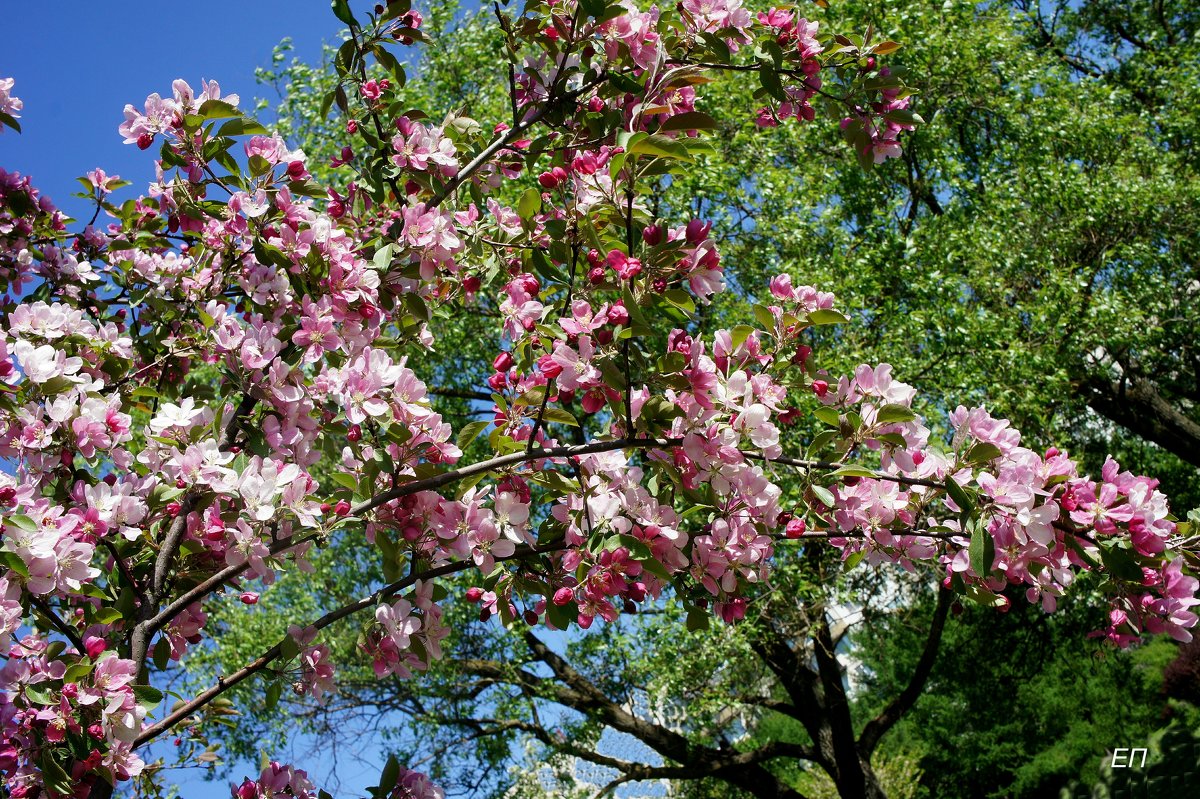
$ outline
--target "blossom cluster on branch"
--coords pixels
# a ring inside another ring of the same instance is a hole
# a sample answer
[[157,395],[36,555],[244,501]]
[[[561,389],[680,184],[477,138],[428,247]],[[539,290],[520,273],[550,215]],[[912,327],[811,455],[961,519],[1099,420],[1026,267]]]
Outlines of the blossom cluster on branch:
[[[319,700],[335,689],[338,658],[367,657],[378,675],[410,676],[430,667],[453,632],[444,621],[445,575],[471,570],[475,585],[462,598],[504,623],[586,628],[672,593],[692,609],[688,624],[743,618],[779,546],[835,546],[849,563],[931,565],[955,591],[1000,606],[1014,583],[1049,610],[1081,570],[1100,570],[1114,602],[1109,637],[1121,644],[1160,630],[1186,641],[1198,599],[1178,529],[1155,482],[1108,465],[1095,478],[1060,451],[1031,452],[1007,423],[978,408],[953,412],[954,440],[938,443],[912,407],[916,392],[880,364],[837,378],[819,369],[810,329],[849,322],[831,294],[777,276],[745,325],[705,331],[696,310],[727,287],[719,251],[705,220],[657,217],[652,199],[662,179],[706,157],[703,88],[714,70],[750,72],[760,82],[758,124],[814,119],[823,104],[865,167],[898,153],[900,133],[919,123],[899,74],[876,63],[899,45],[836,35],[779,8],[753,17],[738,0],[647,9],[603,0],[529,2],[518,17],[496,11],[510,51],[512,118],[489,127],[455,114],[436,122],[394,100],[405,70],[388,48],[426,39],[407,0],[377,6],[361,23],[344,0],[332,4],[350,33],[338,54],[339,87],[326,100],[345,114],[346,143],[334,165],[350,176],[343,190],[316,184],[305,156],[245,115],[214,81],[195,91],[183,80],[126,112],[119,135],[144,151],[158,146],[157,176],[147,192],[116,205],[111,195],[125,184],[97,169],[84,182],[97,214],[79,231],[24,176],[0,171],[0,453],[12,466],[0,479],[0,656],[0,766],[11,796],[101,795],[148,769],[138,751],[179,724],[196,730],[228,713],[226,690],[260,674],[277,702],[280,679]],[[380,560],[387,584],[365,585],[362,599],[295,624],[285,638],[208,690],[167,708],[153,678],[205,640],[208,601],[231,589],[251,606],[284,569],[312,570],[307,556],[335,536],[357,541]],[[420,360],[451,313],[495,320],[490,419],[454,430],[432,407]],[[240,797],[317,795],[304,772],[275,763],[233,790]],[[395,767],[381,779],[380,796],[440,797],[424,776]],[[320,631],[349,618],[362,627],[357,652],[331,652]],[[825,427],[798,452],[787,428],[808,415]],[[0,121],[15,124],[11,81],[0,81]],[[486,459],[460,462],[486,430]],[[368,60],[395,78],[369,77]]]

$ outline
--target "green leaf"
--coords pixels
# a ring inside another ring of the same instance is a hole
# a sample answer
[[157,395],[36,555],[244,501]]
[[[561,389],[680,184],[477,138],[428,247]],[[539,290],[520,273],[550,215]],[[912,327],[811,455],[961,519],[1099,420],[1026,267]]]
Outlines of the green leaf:
[[691,160],[687,148],[673,139],[659,134],[652,134],[634,141],[627,149],[627,153],[636,154],[641,154],[683,160]]
[[171,651],[171,647],[168,639],[164,636],[160,636],[155,645],[153,651],[153,661],[156,668],[161,671],[166,669],[169,663]]
[[708,612],[696,607],[692,607],[688,609],[686,620],[686,629],[689,631],[699,631],[709,629],[710,624],[710,620]]
[[771,97],[781,102],[786,100],[779,73],[775,67],[768,62],[762,62],[758,71],[761,86]]
[[832,492],[827,487],[812,484],[811,489],[814,494],[826,507],[831,508],[836,507],[836,500]]
[[960,485],[953,477],[947,477],[945,484],[947,492],[950,497],[960,509],[963,514],[970,514],[974,509],[974,503],[970,495],[965,488]]
[[390,243],[378,249],[375,253],[372,259],[372,264],[377,271],[386,272],[390,269],[394,250],[394,245]]
[[606,4],[605,0],[580,0],[580,6],[585,13],[590,17],[597,19],[602,18],[605,12]]
[[339,485],[352,491],[356,491],[358,487],[358,481],[354,476],[346,473],[336,472],[331,475],[332,480]]
[[38,761],[38,765],[42,773],[42,780],[45,788],[54,793],[63,796],[73,795],[75,788],[75,783],[66,772],[51,755],[52,748],[46,747]]
[[47,705],[56,704],[57,700],[52,697],[49,692],[32,685],[26,685],[23,690],[28,701],[40,705]]
[[231,119],[224,123],[217,132],[218,136],[225,137],[243,135],[264,135],[269,132],[263,125],[252,119],[243,117]]
[[1112,575],[1128,582],[1142,583],[1144,576],[1141,568],[1128,551],[1108,542],[1102,542],[1099,547],[1101,559],[1106,571]]
[[204,119],[209,120],[242,117],[242,112],[234,106],[227,102],[216,99],[208,99],[198,108],[198,115]]
[[469,423],[462,428],[456,440],[456,444],[460,450],[465,450],[478,435],[490,425],[489,421],[484,420]]
[[51,396],[59,394],[74,386],[74,381],[64,376],[57,376],[45,382],[40,385],[42,393],[47,396]]
[[815,455],[821,451],[839,435],[838,431],[834,430],[826,430],[814,437],[808,446],[808,451],[810,455]]
[[536,189],[530,187],[522,195],[519,201],[517,209],[518,216],[523,220],[528,221],[540,210],[542,201],[540,192]]
[[689,315],[695,312],[695,305],[691,296],[684,289],[669,289],[661,295],[667,302],[683,311]]
[[164,696],[162,691],[155,687],[150,685],[133,685],[132,689],[138,703],[149,709],[153,708],[161,702]]
[[332,10],[336,17],[345,24],[352,26],[357,27],[357,22],[352,13],[348,0],[332,0],[331,4]]
[[543,421],[564,424],[575,427],[580,427],[578,420],[568,411],[558,408],[547,407],[543,413]]
[[873,470],[862,466],[854,465],[849,465],[840,468],[830,474],[831,477],[858,477],[873,478],[877,476]]
[[124,617],[115,608],[107,607],[96,610],[92,615],[91,621],[98,624],[109,625],[121,620]]
[[285,662],[289,661],[296,657],[300,653],[301,649],[297,641],[290,635],[286,635],[279,643],[281,659]]
[[755,330],[752,326],[742,324],[735,326],[731,332],[731,348],[736,351],[748,338]]
[[92,665],[86,662],[81,662],[69,666],[64,673],[62,678],[64,683],[79,683],[85,680],[91,673],[92,669]]
[[975,520],[971,526],[971,537],[969,547],[969,559],[972,570],[980,577],[986,577],[990,572],[995,556],[994,540],[983,523],[979,520]]
[[837,311],[832,309],[819,309],[808,313],[809,322],[813,325],[820,325],[841,324],[849,321],[848,317]]
[[1001,450],[994,444],[987,442],[980,442],[971,447],[967,454],[967,459],[970,463],[982,465],[1002,455]]
[[887,404],[879,408],[876,418],[877,424],[884,424],[901,423],[911,421],[917,418],[916,413],[910,408],[906,406],[897,404]]
[[264,698],[264,709],[269,711],[277,705],[281,697],[282,691],[282,680],[275,680],[267,685]]
[[35,532],[39,529],[37,523],[32,519],[26,515],[22,514],[13,514],[5,518],[5,524],[10,525],[27,532]]
[[706,113],[695,111],[672,115],[660,127],[660,131],[664,132],[698,130],[706,130],[715,128],[717,124],[715,119]]
[[813,414],[816,418],[835,428],[840,428],[840,414],[835,408],[823,406],[814,411]]

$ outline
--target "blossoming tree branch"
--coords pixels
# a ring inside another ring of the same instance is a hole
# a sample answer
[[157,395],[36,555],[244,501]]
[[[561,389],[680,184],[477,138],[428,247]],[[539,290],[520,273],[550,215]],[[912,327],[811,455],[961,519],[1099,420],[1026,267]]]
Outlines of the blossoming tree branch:
[[[338,86],[324,104],[345,119],[341,188],[316,185],[301,154],[271,135],[210,81],[198,92],[182,80],[124,111],[123,140],[158,155],[156,179],[145,193],[117,202],[114,192],[128,185],[98,169],[81,179],[96,211],[84,226],[66,218],[26,177],[0,170],[0,415],[5,472],[0,475],[0,682],[0,763],[9,796],[107,796],[124,780],[157,778],[141,757],[146,745],[181,728],[218,731],[233,713],[225,693],[247,679],[262,679],[268,704],[284,684],[317,698],[336,690],[337,658],[366,657],[379,675],[413,676],[441,655],[444,603],[469,601],[502,624],[584,629],[672,593],[689,607],[688,625],[738,621],[770,575],[777,547],[833,546],[849,565],[935,568],[949,590],[998,606],[1014,584],[1049,612],[1080,571],[1101,571],[1112,605],[1107,636],[1120,645],[1160,631],[1186,641],[1196,620],[1195,553],[1153,480],[1107,465],[1087,476],[1064,452],[1025,449],[1018,432],[980,407],[952,412],[953,439],[937,440],[912,408],[915,393],[883,364],[829,376],[812,348],[812,327],[853,323],[831,295],[782,275],[757,288],[753,317],[730,329],[705,330],[697,309],[727,287],[710,224],[656,204],[656,189],[709,153],[703,91],[714,71],[739,71],[758,86],[757,124],[836,124],[865,169],[899,154],[903,133],[921,123],[901,74],[883,63],[899,43],[826,33],[788,8],[752,14],[736,0],[640,9],[627,0],[562,0],[494,10],[505,41],[512,118],[486,121],[407,108],[394,99],[407,74],[395,52],[429,43],[408,0],[358,10],[336,0],[332,9],[350,33],[337,55]],[[362,598],[296,624],[256,658],[197,695],[165,700],[156,677],[205,641],[207,602],[230,591],[252,606],[283,569],[311,570],[306,556],[335,537],[352,540],[381,562],[387,584],[363,586]],[[454,429],[432,410],[420,350],[437,347],[438,319],[467,316],[497,347],[487,394],[494,418]],[[317,797],[306,772],[273,761],[235,795]],[[376,796],[441,797],[425,776],[389,762]],[[360,625],[358,652],[331,653],[321,630],[344,620]],[[0,80],[0,123],[18,130],[22,106],[12,80]],[[780,428],[812,415],[825,430],[788,452]],[[439,577],[473,574],[464,596],[449,596]],[[490,455],[463,463],[463,449],[480,440]]]

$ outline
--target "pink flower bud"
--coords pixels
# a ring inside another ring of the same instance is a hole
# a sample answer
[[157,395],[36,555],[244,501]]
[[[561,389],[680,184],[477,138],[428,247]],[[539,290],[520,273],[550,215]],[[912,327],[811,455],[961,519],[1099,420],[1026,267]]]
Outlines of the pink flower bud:
[[590,269],[587,276],[590,283],[597,285],[604,282],[606,276],[606,272],[604,268],[600,266],[597,266]]
[[141,133],[136,142],[139,149],[144,150],[148,149],[153,144],[153,135],[149,133]]
[[663,239],[663,231],[659,226],[652,224],[645,227],[642,232],[643,241],[648,245],[655,246],[661,243]]
[[465,597],[469,602],[474,603],[479,602],[484,592],[481,588],[472,586],[467,589],[465,593]]
[[563,367],[558,363],[549,355],[545,355],[540,357],[537,363],[539,370],[548,378],[552,379],[557,377],[563,372]]
[[539,175],[538,180],[541,186],[547,189],[556,189],[567,177],[567,171],[561,167],[557,166],[547,171],[543,172]]
[[242,592],[239,598],[242,603],[246,605],[254,605],[258,603],[259,599],[259,594],[251,591]]
[[828,392],[829,387],[827,382],[823,380],[814,380],[811,386],[813,393],[820,397],[824,397]]
[[785,529],[785,534],[787,538],[792,539],[800,538],[806,531],[806,523],[804,519],[800,518],[794,518],[787,522]]
[[362,436],[360,425],[356,424],[351,425],[347,433],[347,439],[352,442],[356,442],[360,440]]
[[106,650],[106,643],[104,639],[96,636],[87,636],[84,642],[86,652],[89,658],[95,659]]
[[351,509],[350,503],[345,500],[340,500],[334,505],[333,509],[334,513],[339,516],[344,516],[348,515]]
[[171,502],[166,505],[165,510],[168,515],[173,518],[177,517],[181,510],[181,504],[177,502]]
[[597,96],[593,96],[588,103],[588,110],[594,113],[598,113],[606,109],[606,104],[604,100]]
[[629,319],[629,314],[627,308],[622,304],[614,304],[608,311],[607,316],[609,323],[616,325],[624,325],[628,323]]
[[685,237],[687,242],[693,245],[698,244],[706,238],[712,226],[712,222],[706,223],[697,219],[693,219],[687,225],[685,231]]
[[505,372],[512,368],[514,362],[511,353],[507,351],[501,351],[494,359],[492,364],[493,368],[496,372]]

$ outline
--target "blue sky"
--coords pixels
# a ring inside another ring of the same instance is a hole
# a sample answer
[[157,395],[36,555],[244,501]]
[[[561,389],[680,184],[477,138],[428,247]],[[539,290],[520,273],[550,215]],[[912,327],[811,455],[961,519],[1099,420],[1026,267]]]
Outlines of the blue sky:
[[[223,91],[241,94],[243,107],[251,107],[254,95],[267,96],[269,89],[255,85],[254,69],[269,64],[273,46],[286,36],[294,40],[295,54],[310,61],[319,57],[321,40],[332,40],[340,29],[327,0],[211,0],[193,5],[125,0],[37,0],[5,4],[5,46],[0,52],[0,77],[15,77],[14,93],[25,101],[20,136],[9,130],[0,133],[0,167],[32,176],[35,184],[69,214],[82,215],[87,207],[69,195],[81,188],[73,179],[98,166],[133,182],[130,193],[154,179],[153,154],[122,143],[117,131],[126,102],[139,108],[151,92],[169,94],[172,80],[180,76],[198,89],[202,78],[219,81]],[[366,4],[359,0],[353,6],[365,9]]]

